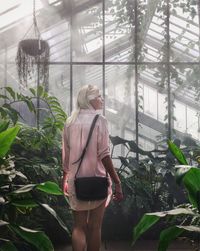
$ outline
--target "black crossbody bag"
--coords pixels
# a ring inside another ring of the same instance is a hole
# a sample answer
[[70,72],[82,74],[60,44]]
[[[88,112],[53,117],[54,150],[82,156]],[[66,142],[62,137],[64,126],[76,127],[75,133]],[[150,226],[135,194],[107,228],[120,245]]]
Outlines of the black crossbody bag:
[[107,171],[105,177],[96,176],[88,177],[77,177],[80,167],[84,157],[87,150],[88,145],[94,129],[95,124],[99,116],[98,113],[94,118],[89,133],[87,141],[80,158],[72,164],[79,162],[79,163],[75,177],[74,182],[77,199],[85,201],[88,201],[101,200],[106,198],[108,194],[108,176]]

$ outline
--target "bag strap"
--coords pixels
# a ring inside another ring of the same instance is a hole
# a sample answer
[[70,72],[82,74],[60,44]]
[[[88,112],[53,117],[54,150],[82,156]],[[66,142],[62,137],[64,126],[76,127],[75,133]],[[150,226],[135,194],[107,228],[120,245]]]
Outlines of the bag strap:
[[84,157],[87,150],[88,145],[94,129],[96,122],[99,116],[99,114],[98,114],[96,115],[95,116],[91,125],[87,140],[86,144],[80,157],[77,161],[76,161],[71,164],[77,164],[75,163],[79,162],[79,165],[75,175],[75,179],[79,170]]

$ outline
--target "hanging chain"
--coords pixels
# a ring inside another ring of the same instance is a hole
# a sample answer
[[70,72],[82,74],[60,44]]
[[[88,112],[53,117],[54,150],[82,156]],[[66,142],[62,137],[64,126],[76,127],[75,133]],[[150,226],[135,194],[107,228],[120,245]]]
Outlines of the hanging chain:
[[40,35],[41,37],[40,32],[38,28],[36,16],[36,0],[33,0],[33,23],[35,35],[37,37],[38,34],[38,41],[39,45],[38,43],[39,49],[41,49],[41,46]]
[[37,38],[37,34],[40,40],[40,32],[38,28],[36,16],[36,0],[33,0],[33,19],[34,31]]

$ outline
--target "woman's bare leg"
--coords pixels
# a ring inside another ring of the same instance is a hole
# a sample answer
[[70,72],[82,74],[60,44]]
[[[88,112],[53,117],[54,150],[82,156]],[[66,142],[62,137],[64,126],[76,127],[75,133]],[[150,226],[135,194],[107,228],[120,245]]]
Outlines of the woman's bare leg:
[[73,251],[85,251],[86,249],[86,241],[87,223],[87,211],[73,211],[74,220],[74,224],[72,234],[72,247]]
[[87,251],[98,251],[100,250],[101,242],[101,230],[102,222],[104,214],[105,208],[105,203],[102,203],[99,207],[92,210],[90,210],[88,225],[87,240]]

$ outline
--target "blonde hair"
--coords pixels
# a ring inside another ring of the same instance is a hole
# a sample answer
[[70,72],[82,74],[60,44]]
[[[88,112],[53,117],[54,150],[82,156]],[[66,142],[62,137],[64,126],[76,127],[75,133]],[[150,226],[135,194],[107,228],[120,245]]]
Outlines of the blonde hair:
[[84,85],[79,91],[77,97],[76,106],[75,110],[73,110],[71,115],[67,120],[67,124],[69,124],[73,123],[76,119],[81,109],[89,109],[90,105],[90,100],[92,100],[97,97],[98,97],[99,93],[99,89],[97,86],[89,85]]

